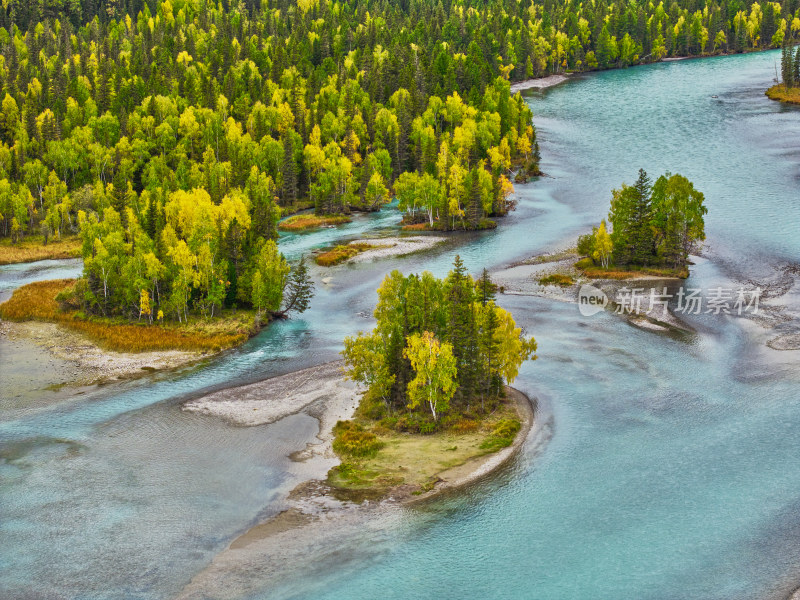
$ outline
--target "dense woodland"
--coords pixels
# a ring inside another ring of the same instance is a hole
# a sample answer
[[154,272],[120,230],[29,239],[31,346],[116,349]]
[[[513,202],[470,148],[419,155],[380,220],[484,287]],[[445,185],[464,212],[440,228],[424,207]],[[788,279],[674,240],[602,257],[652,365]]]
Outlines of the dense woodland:
[[379,300],[375,312],[377,324],[373,332],[346,339],[343,353],[350,377],[368,388],[361,405],[363,411],[374,418],[394,417],[410,408],[412,417],[404,416],[405,427],[432,427],[443,416],[479,412],[502,394],[503,382],[513,382],[523,361],[535,357],[536,344],[534,338],[526,338],[509,313],[494,303],[495,287],[485,270],[479,281],[474,281],[457,255],[452,272],[442,281],[427,272],[405,276],[397,270],[387,275],[378,291]]
[[623,267],[665,267],[681,272],[687,267],[689,255],[705,237],[704,215],[708,213],[704,203],[704,197],[687,178],[677,174],[666,173],[653,182],[644,170],[640,169],[638,177],[634,185],[623,184],[620,189],[613,190],[609,220],[613,228],[609,231],[604,221],[589,234],[579,237],[577,246],[578,252],[606,269],[612,266]]
[[434,2],[214,2],[206,0],[4,0],[0,9],[0,234],[15,241],[25,236],[58,237],[84,228],[85,285],[79,292],[86,311],[142,317],[144,302],[151,314],[180,319],[194,309],[212,314],[221,306],[248,305],[280,311],[289,267],[273,245],[279,215],[312,204],[321,215],[376,209],[395,196],[408,221],[442,229],[491,227],[490,218],[513,209],[511,174],[517,169],[522,179],[538,172],[538,147],[529,109],[520,96],[510,94],[511,82],[555,72],[617,67],[673,56],[767,48],[799,32],[798,0],[780,3],[696,2],[609,4]]

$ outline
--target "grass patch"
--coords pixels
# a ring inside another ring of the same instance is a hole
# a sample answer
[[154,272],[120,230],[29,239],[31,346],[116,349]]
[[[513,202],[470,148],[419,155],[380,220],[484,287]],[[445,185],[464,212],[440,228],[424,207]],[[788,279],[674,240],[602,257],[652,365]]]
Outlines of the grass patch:
[[50,240],[47,245],[44,245],[42,236],[30,236],[12,245],[10,238],[0,238],[0,265],[31,262],[49,259],[61,259],[76,258],[80,256],[81,242],[78,236],[63,236],[59,239]]
[[575,281],[571,276],[559,273],[555,273],[539,278],[538,283],[545,286],[552,285],[556,285],[562,287],[568,287],[573,285]]
[[686,279],[689,275],[688,266],[681,269],[651,267],[641,267],[633,266],[624,268],[612,266],[606,269],[596,265],[591,258],[584,258],[573,265],[587,277],[591,279],[606,279],[623,280],[646,276],[677,278]]
[[360,242],[356,242],[345,245],[338,245],[332,249],[321,253],[315,256],[315,260],[318,265],[327,267],[339,264],[367,250],[381,247],[382,246]]
[[289,217],[278,223],[278,228],[285,231],[306,231],[322,227],[339,225],[350,222],[351,218],[345,215],[338,215],[320,216],[309,214],[302,214]]
[[378,498],[387,493],[389,488],[399,485],[411,485],[418,494],[431,489],[442,472],[510,445],[521,427],[514,401],[502,399],[494,409],[481,419],[476,417],[454,416],[433,433],[402,431],[403,416],[383,419],[380,423],[361,417],[349,422],[339,422],[335,428],[334,450],[342,457],[342,463],[328,472],[328,484],[337,489],[343,496],[353,498]]
[[507,418],[500,421],[490,435],[484,441],[479,448],[494,451],[510,446],[521,427],[521,422],[517,419]]
[[778,84],[769,88],[765,93],[770,99],[783,102],[795,104],[800,104],[800,87],[787,88],[782,84]]
[[237,345],[246,340],[255,331],[255,313],[251,311],[224,312],[221,316],[210,319],[196,318],[184,324],[144,324],[132,323],[119,319],[86,316],[74,309],[63,310],[57,298],[58,294],[67,295],[74,285],[76,280],[52,280],[28,284],[17,289],[9,300],[0,306],[0,317],[12,321],[39,321],[59,324],[84,335],[91,341],[104,349],[119,352],[138,352],[168,350],[201,351],[217,351]]

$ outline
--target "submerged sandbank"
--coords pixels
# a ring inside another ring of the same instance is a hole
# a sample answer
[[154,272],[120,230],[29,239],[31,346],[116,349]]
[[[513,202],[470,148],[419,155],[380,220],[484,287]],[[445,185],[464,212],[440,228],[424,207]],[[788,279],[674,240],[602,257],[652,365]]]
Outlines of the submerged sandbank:
[[361,263],[382,259],[403,256],[417,252],[428,250],[447,241],[447,238],[439,236],[403,236],[401,237],[373,238],[362,238],[348,243],[353,245],[362,244],[373,246],[338,264]]
[[[331,465],[329,461],[318,461],[317,477],[297,486],[290,494],[279,513],[257,524],[241,534],[186,586],[178,598],[235,597],[265,591],[281,584],[283,577],[299,564],[311,570],[335,557],[355,537],[368,530],[382,527],[401,516],[402,508],[475,483],[496,472],[519,452],[533,426],[535,406],[527,396],[512,388],[507,388],[507,394],[515,403],[522,427],[511,445],[493,453],[475,458],[439,473],[437,483],[427,492],[415,495],[405,485],[392,488],[382,500],[358,503],[336,499],[332,489],[323,481]],[[332,427],[337,420],[351,417],[357,402],[355,386],[343,379],[342,362],[335,362],[245,386],[226,390],[186,403],[184,410],[215,416],[240,425],[255,425],[268,423],[298,412],[305,412],[320,420],[319,441],[291,458],[298,460],[332,455]],[[321,555],[316,564],[311,555]]]

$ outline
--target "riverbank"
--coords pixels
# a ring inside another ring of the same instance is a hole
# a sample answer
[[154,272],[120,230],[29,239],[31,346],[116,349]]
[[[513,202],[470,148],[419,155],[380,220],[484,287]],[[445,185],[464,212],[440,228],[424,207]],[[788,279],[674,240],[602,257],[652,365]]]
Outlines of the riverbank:
[[776,84],[766,90],[764,95],[773,100],[791,104],[800,105],[800,87],[787,88],[782,84]]
[[29,284],[16,289],[9,300],[0,305],[0,351],[7,395],[23,398],[36,390],[60,391],[63,387],[74,388],[134,378],[154,372],[192,365],[246,340],[257,331],[253,314],[243,311],[213,320],[196,319],[188,324],[178,326],[121,322],[111,319],[82,317],[74,310],[63,311],[56,300],[58,293],[71,286],[75,280],[48,280]]
[[[308,557],[315,552],[334,553],[365,529],[384,526],[400,515],[398,510],[477,483],[510,462],[522,447],[534,423],[535,406],[524,394],[512,388],[506,388],[509,402],[516,408],[521,427],[510,446],[439,471],[431,488],[416,494],[411,486],[398,485],[387,490],[384,496],[359,503],[342,499],[325,481],[329,469],[339,462],[332,448],[334,423],[352,418],[357,405],[356,386],[343,378],[343,362],[339,361],[273,378],[257,383],[216,392],[184,404],[182,410],[216,417],[239,426],[265,425],[302,412],[319,421],[318,441],[291,455],[292,460],[302,463],[304,472],[310,475],[309,480],[295,487],[278,511],[242,533],[202,571],[194,576],[178,597],[182,599],[237,596],[263,591],[280,584],[284,575],[301,561],[310,571],[316,567]],[[259,578],[252,578],[252,570],[258,570]]]
[[76,308],[62,305],[61,296],[70,294],[77,280],[71,279],[34,282],[17,288],[9,300],[0,305],[0,319],[17,323],[34,321],[54,324],[81,334],[92,343],[110,352],[141,352],[177,350],[195,352],[217,352],[240,344],[256,333],[261,326],[255,311],[229,311],[211,319],[193,318],[183,323],[158,324],[143,322],[138,323],[122,319],[83,315]]
[[37,391],[57,392],[63,389],[102,384],[125,379],[140,377],[157,371],[168,370],[195,364],[210,357],[210,353],[184,351],[158,351],[135,353],[110,352],[101,348],[82,335],[52,323],[30,321],[19,323],[0,321],[0,369],[3,373],[4,393],[9,400],[22,399]]
[[562,83],[568,80],[569,76],[565,74],[556,74],[538,78],[534,78],[514,83],[510,87],[511,94],[529,89],[545,89]]
[[65,236],[60,239],[50,240],[45,246],[43,238],[39,237],[27,237],[13,245],[9,237],[0,239],[0,265],[4,265],[34,262],[41,260],[52,260],[76,258],[80,257],[81,242],[78,236]]

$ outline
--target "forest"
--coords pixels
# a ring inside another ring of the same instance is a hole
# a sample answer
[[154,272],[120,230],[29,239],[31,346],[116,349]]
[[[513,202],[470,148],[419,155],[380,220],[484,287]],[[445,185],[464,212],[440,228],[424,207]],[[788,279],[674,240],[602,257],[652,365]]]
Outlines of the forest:
[[407,224],[436,229],[481,229],[514,208],[512,176],[522,181],[538,173],[539,150],[531,112],[520,95],[511,93],[512,82],[555,73],[621,67],[668,57],[745,51],[781,45],[800,31],[797,0],[745,4],[741,2],[606,3],[384,2],[357,0],[350,2],[210,2],[206,0],[5,0],[0,9],[0,240],[40,239],[42,243],[80,232],[86,274],[76,293],[85,313],[141,318],[144,313],[180,320],[193,311],[214,315],[222,306],[245,306],[279,312],[290,268],[275,247],[278,219],[306,207],[323,216],[377,209],[395,198]]
[[608,269],[612,266],[625,268],[648,267],[666,267],[682,273],[687,268],[689,254],[697,249],[697,244],[705,239],[704,215],[708,213],[704,203],[704,195],[686,178],[678,174],[667,173],[659,177],[654,183],[644,170],[640,168],[638,177],[634,185],[622,184],[621,189],[613,190],[609,220],[612,226],[609,233],[605,220],[589,234],[579,237],[577,247],[578,253],[604,269]]
[[465,414],[480,414],[503,394],[503,383],[515,380],[522,362],[535,358],[536,343],[534,338],[526,338],[509,313],[495,304],[495,287],[486,271],[476,282],[467,272],[460,257],[456,256],[452,270],[444,281],[427,272],[405,276],[396,270],[387,275],[378,291],[378,303],[374,313],[377,323],[373,332],[346,339],[343,354],[350,378],[367,387],[360,409],[373,418],[399,419],[398,413],[404,413],[402,427],[434,428],[442,416],[457,418]]

